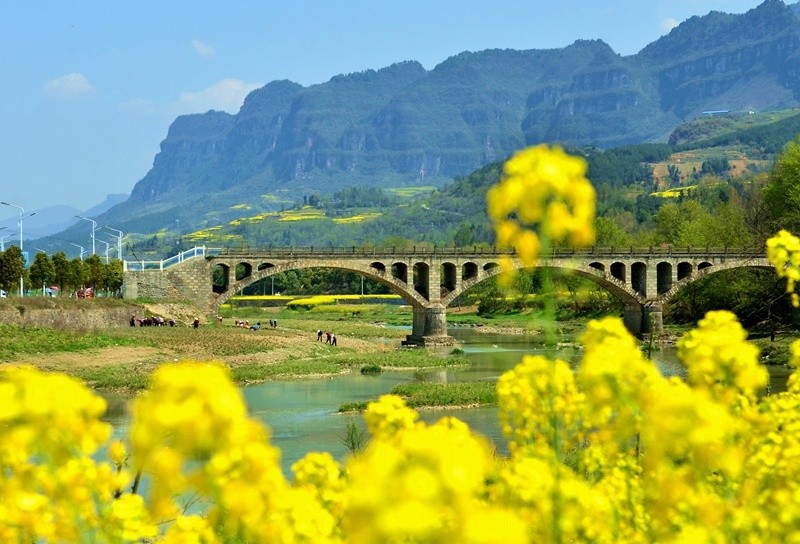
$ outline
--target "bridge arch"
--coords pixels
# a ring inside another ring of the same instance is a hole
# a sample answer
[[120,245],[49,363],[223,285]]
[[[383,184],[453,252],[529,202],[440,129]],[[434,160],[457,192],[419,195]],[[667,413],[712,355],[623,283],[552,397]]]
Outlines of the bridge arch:
[[462,265],[462,281],[470,280],[476,278],[478,275],[478,266],[475,262],[469,261]]
[[[209,279],[214,293],[221,293],[226,291],[230,285],[230,267],[225,263],[220,262],[214,264],[209,272]],[[221,278],[222,284],[214,284],[214,276],[218,274]]]
[[428,264],[425,262],[420,261],[413,264],[413,286],[416,292],[420,294],[423,298],[427,299],[430,293],[429,272],[430,268]]
[[[570,271],[580,276],[588,279],[609,292],[627,306],[643,305],[646,300],[640,294],[634,291],[622,281],[590,265],[577,265],[573,267],[540,265],[529,267],[522,266],[520,263],[516,263],[515,270],[546,268]],[[480,283],[501,273],[502,269],[495,263],[488,263],[476,277],[463,281],[459,287],[442,297],[442,306],[447,307],[459,296]]]
[[253,267],[249,262],[244,261],[236,264],[235,271],[235,280],[239,281],[246,278],[251,276]]
[[[252,284],[269,277],[286,271],[313,268],[339,269],[357,273],[381,283],[400,296],[411,305],[416,308],[422,308],[428,306],[429,302],[415,289],[405,282],[373,266],[364,266],[356,264],[347,265],[330,263],[322,264],[315,262],[294,262],[278,265],[270,265],[232,284],[212,302],[212,311],[217,312],[220,306],[233,296]],[[220,262],[216,266],[225,266]]]
[[707,277],[712,274],[726,270],[730,270],[740,268],[750,268],[757,269],[774,270],[774,266],[764,260],[766,262],[747,262],[735,261],[713,265],[707,262],[703,262],[698,265],[698,270],[677,282],[668,290],[658,295],[658,301],[662,303],[667,303],[680,291],[690,284]]

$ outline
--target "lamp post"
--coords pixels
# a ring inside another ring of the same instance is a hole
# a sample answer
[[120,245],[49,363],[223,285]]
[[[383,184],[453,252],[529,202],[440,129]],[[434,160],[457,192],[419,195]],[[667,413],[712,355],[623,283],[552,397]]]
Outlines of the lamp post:
[[113,248],[114,251],[119,252],[118,242],[119,242],[118,238],[111,239],[107,239],[105,240],[101,238],[97,238],[99,242],[106,243],[110,245],[110,248]]
[[76,215],[75,217],[92,223],[91,240],[92,238],[92,255],[96,254],[95,245],[95,232],[97,224],[95,220],[80,215]]
[[83,261],[84,249],[84,247],[78,244],[72,243],[69,244],[79,248],[80,250],[80,260]]
[[121,230],[115,229],[106,225],[107,226],[101,227],[113,231],[117,234],[117,257],[120,261],[123,259],[122,252],[122,247],[123,233]]
[[[35,212],[29,214],[25,216],[25,211],[23,207],[18,205],[2,201],[0,204],[12,207],[19,209],[19,221],[18,219],[19,232],[20,252],[23,253],[23,229],[22,222],[25,217],[28,217],[35,215]],[[24,274],[20,276],[19,283],[19,295],[20,297],[24,296]]]
[[0,251],[5,251],[5,240],[14,236],[16,236],[16,233],[12,233],[14,234],[9,234],[2,237],[0,237]]
[[110,243],[104,240],[100,239],[96,240],[104,245],[105,243],[105,264],[108,264],[109,258],[108,253],[109,255]]

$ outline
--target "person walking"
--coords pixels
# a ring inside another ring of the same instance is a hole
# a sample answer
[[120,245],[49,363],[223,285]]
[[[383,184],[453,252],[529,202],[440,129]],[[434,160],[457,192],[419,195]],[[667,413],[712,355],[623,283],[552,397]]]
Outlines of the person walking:
[[326,344],[330,344],[331,342],[331,333],[329,332],[325,332],[326,338]]
[[332,346],[336,346],[337,344],[337,339],[335,334],[332,334],[331,341]]
[[322,339],[323,332],[322,331],[318,329],[317,332],[317,341],[321,341]]

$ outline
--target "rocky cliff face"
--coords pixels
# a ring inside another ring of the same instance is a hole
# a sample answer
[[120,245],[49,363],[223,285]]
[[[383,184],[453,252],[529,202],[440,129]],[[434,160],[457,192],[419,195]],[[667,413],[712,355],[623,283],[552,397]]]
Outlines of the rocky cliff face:
[[178,117],[172,125],[150,172],[137,184],[129,201],[109,212],[115,224],[151,213],[153,222],[173,221],[188,201],[200,211],[244,201],[263,207],[260,196],[282,190],[299,200],[303,194],[332,191],[354,185],[394,186],[441,183],[500,159],[527,144],[549,141],[608,147],[628,143],[663,140],[675,125],[711,109],[767,109],[800,105],[800,23],[794,10],[779,0],[769,0],[742,16],[713,12],[704,17],[692,17],[636,55],[622,58],[601,41],[579,41],[560,50],[493,50],[455,55],[428,72],[417,62],[401,62],[384,69],[340,76],[307,88],[288,81],[275,81],[249,95],[237,116],[218,112]]

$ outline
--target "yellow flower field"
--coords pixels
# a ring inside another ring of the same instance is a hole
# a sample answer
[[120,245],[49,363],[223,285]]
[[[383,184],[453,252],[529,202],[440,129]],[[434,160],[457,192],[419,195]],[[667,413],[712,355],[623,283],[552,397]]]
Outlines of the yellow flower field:
[[[591,321],[581,339],[584,349],[576,371],[553,357],[527,356],[497,381],[498,414],[511,454],[502,458],[464,423],[448,416],[428,425],[399,396],[385,395],[363,413],[371,438],[365,449],[338,462],[326,453],[310,453],[292,466],[292,478],[284,477],[269,429],[249,416],[241,393],[220,363],[195,361],[162,365],[153,375],[148,390],[131,404],[132,420],[125,442],[109,442],[110,426],[101,420],[106,402],[82,384],[65,376],[18,366],[0,371],[0,542],[48,542],[345,543],[654,543],[799,542],[800,536],[800,375],[791,375],[786,392],[762,397],[767,375],[743,329],[729,311],[710,312],[677,346],[688,372],[687,381],[661,376],[617,317]],[[585,163],[542,145],[518,154],[507,164],[505,180],[489,194],[490,213],[505,245],[516,247],[528,262],[536,262],[539,239],[591,243],[594,199],[584,175]],[[800,261],[800,243],[790,233],[782,233],[768,243],[768,255],[793,288]],[[187,497],[204,506],[199,514],[186,514]],[[793,345],[792,365],[800,364],[800,340]]]

